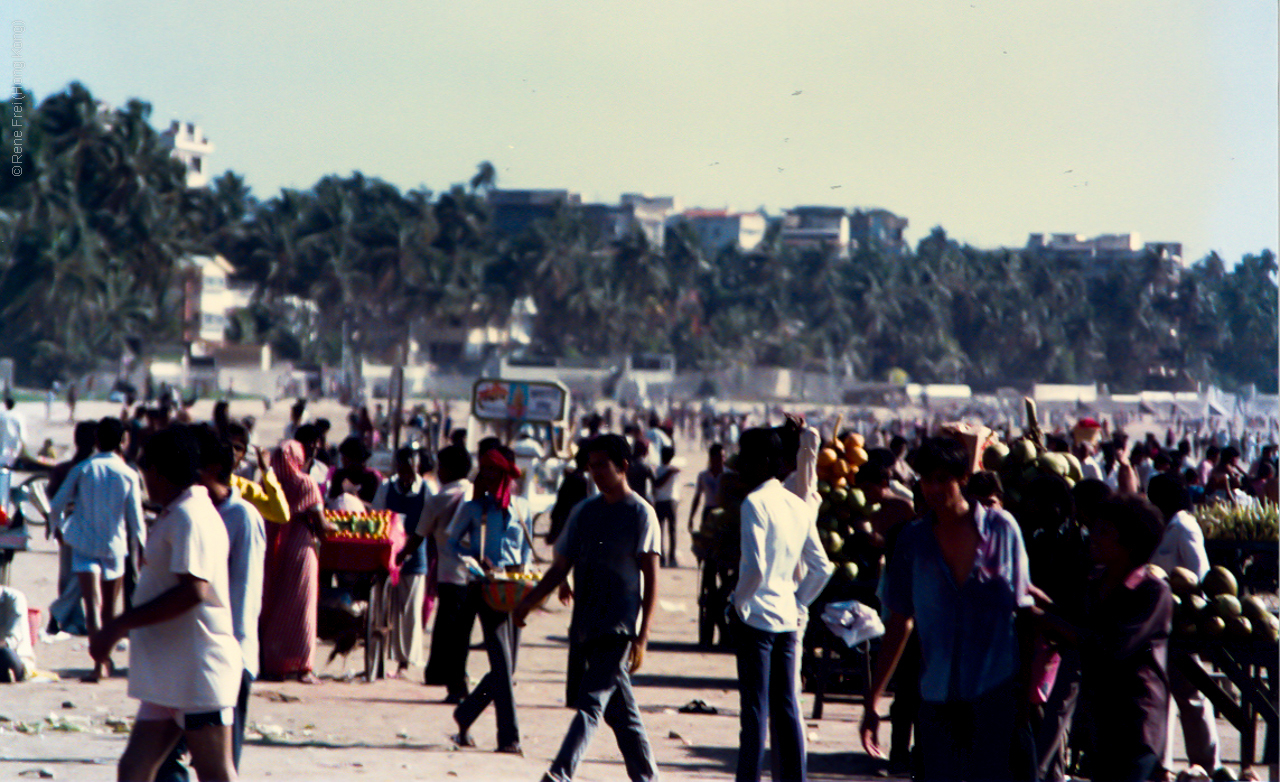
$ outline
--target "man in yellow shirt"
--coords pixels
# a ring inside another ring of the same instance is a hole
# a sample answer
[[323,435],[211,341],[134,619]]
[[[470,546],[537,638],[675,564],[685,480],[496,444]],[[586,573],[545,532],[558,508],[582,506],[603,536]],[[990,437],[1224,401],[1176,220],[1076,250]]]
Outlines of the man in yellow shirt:
[[[270,523],[285,524],[290,520],[289,506],[284,496],[282,487],[267,461],[263,450],[259,446],[256,451],[260,481],[255,482],[235,473],[231,477],[231,486],[263,516],[264,520]],[[227,435],[235,454],[237,469],[247,456],[249,444],[248,433],[244,426],[236,422],[231,422],[227,428]]]

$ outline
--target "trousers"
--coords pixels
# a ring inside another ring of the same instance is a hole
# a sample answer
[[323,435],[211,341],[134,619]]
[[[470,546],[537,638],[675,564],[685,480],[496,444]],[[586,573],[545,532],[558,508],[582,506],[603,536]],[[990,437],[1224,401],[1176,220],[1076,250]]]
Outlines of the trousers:
[[566,782],[571,779],[597,728],[601,718],[612,728],[630,780],[650,781],[657,778],[656,766],[625,665],[632,640],[624,636],[606,636],[577,644],[577,658],[582,667],[574,702],[576,711],[564,740],[545,778],[557,782]]
[[772,778],[777,782],[792,780],[803,782],[807,779],[805,746],[795,680],[796,632],[774,633],[751,627],[740,620],[734,611],[734,643],[737,655],[740,701],[740,743],[736,781],[752,782],[761,779],[767,727],[772,750],[771,759]]
[[495,709],[498,747],[504,747],[519,743],[520,736],[514,700],[513,677],[516,664],[520,630],[511,620],[510,614],[494,610],[481,602],[478,609],[490,669],[470,694],[463,699],[454,712],[455,720],[463,731],[467,731],[483,711],[492,703]]

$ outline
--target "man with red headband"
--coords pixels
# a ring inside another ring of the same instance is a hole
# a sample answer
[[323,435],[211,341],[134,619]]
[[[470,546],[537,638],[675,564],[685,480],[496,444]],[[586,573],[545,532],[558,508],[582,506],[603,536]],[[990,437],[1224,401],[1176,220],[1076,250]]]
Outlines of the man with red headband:
[[[515,481],[520,474],[510,450],[501,446],[483,453],[474,485],[474,498],[462,506],[449,528],[449,544],[456,555],[488,572],[519,568],[527,565],[532,555],[530,525],[532,513],[524,499],[512,496]],[[490,669],[477,686],[455,709],[454,718],[460,730],[453,739],[460,746],[475,746],[468,729],[490,703],[494,703],[497,726],[497,751],[522,755],[515,707],[512,678],[519,641],[519,628],[512,623],[510,614],[493,610],[476,598]],[[478,590],[479,584],[473,583],[470,588]]]

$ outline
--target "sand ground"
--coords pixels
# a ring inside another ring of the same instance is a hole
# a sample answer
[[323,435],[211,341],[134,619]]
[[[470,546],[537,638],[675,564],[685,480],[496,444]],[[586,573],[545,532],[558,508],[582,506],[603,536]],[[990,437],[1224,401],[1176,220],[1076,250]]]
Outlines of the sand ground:
[[[525,756],[497,755],[491,710],[473,728],[479,747],[460,751],[447,738],[453,731],[450,706],[442,704],[443,688],[421,685],[421,668],[411,668],[409,679],[369,682],[344,680],[364,667],[361,650],[327,665],[330,646],[321,643],[315,664],[324,681],[318,685],[255,683],[241,772],[244,779],[297,780],[538,780],[556,752],[572,715],[562,704],[569,610],[552,600],[547,611],[532,614],[521,644],[516,693]],[[643,668],[633,682],[663,779],[732,779],[738,744],[736,673],[732,654],[703,651],[696,646],[697,573],[683,537],[682,567],[662,570],[651,646]],[[39,668],[61,674],[61,682],[30,682],[0,690],[0,779],[36,778],[42,770],[56,779],[92,781],[111,780],[126,738],[118,720],[133,717],[137,704],[126,696],[124,672],[96,686],[76,681],[90,667],[84,638],[37,642]],[[806,719],[812,780],[874,780],[877,764],[861,752],[856,732],[862,709],[849,702],[828,701],[823,720]],[[53,599],[57,573],[56,547],[37,528],[32,551],[17,555],[10,583],[26,592],[33,606],[45,607]],[[610,730],[602,725],[577,776],[582,780],[619,780],[626,776]],[[41,402],[20,405],[37,448],[46,436],[64,446],[71,441],[66,405],[57,402],[50,421]],[[261,403],[244,401],[232,404],[232,415],[257,415],[260,442],[275,444],[287,418],[287,404],[265,412]],[[678,444],[690,462],[680,480],[680,511],[686,515],[694,476],[704,460],[690,442]],[[334,403],[318,403],[309,414],[327,416],[344,435],[345,411]],[[118,405],[82,402],[77,412],[82,419],[118,413]],[[678,708],[698,698],[718,709],[715,715],[679,713]],[[488,667],[479,647],[470,656],[469,673],[477,680]],[[1221,721],[1225,757],[1239,757],[1232,730]],[[804,695],[804,715],[812,714],[812,695]],[[210,404],[198,405],[194,414],[208,418]],[[116,654],[122,668],[128,656]],[[478,626],[472,640],[479,645]]]

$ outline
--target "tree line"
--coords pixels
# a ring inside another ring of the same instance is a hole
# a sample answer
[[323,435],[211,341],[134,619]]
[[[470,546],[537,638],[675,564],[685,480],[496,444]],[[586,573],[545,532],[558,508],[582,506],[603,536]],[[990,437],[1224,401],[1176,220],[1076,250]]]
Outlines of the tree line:
[[709,368],[737,362],[827,370],[866,381],[905,376],[917,382],[966,382],[981,387],[1030,382],[1108,382],[1114,390],[1137,389],[1159,374],[1173,382],[1209,381],[1234,389],[1250,384],[1274,393],[1277,386],[1277,263],[1270,249],[1246,256],[1231,267],[1214,253],[1184,269],[1154,254],[1100,268],[1030,250],[984,250],[955,242],[938,227],[905,254],[869,246],[849,255],[785,247],[775,225],[753,251],[705,252],[688,226],[671,226],[659,248],[637,230],[620,237],[604,234],[571,205],[513,237],[494,230],[487,193],[495,184],[494,168],[483,162],[471,181],[436,192],[423,188],[407,190],[357,172],[259,200],[232,171],[199,190],[185,188],[184,169],[162,145],[144,101],[106,110],[78,83],[38,103],[25,92],[6,102],[1,143],[10,150],[15,102],[23,103],[28,161],[22,176],[0,179],[0,352],[15,358],[24,382],[42,384],[181,340],[183,259],[195,254],[222,253],[257,290],[252,306],[236,315],[229,338],[271,344],[282,358],[335,363],[346,355],[395,360],[412,340],[427,345],[439,331],[501,322],[520,298],[531,297],[537,307],[531,352],[551,357],[601,357],[633,352],[673,353],[682,368]]

